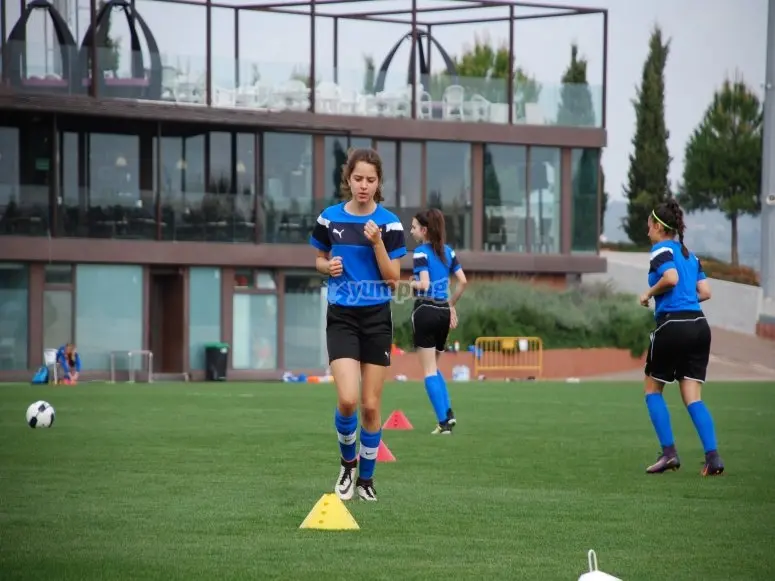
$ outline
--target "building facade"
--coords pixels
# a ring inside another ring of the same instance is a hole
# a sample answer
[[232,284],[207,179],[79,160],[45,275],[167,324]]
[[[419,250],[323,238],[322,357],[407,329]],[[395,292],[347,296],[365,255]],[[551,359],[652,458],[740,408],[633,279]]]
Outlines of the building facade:
[[[338,199],[340,172],[349,147],[375,147],[385,163],[384,204],[400,216],[407,230],[415,211],[428,206],[439,207],[446,215],[448,240],[473,278],[510,275],[530,276],[563,286],[568,278],[605,270],[605,261],[598,254],[600,153],[605,144],[604,113],[592,122],[545,114],[557,104],[526,103],[501,80],[449,78],[442,87],[435,80],[411,95],[402,87],[381,87],[360,95],[334,80],[317,82],[314,92],[303,82],[268,85],[266,81],[223,87],[214,79],[212,63],[195,84],[165,71],[150,52],[145,63],[120,79],[100,69],[100,14],[95,12],[97,26],[88,29],[80,46],[61,43],[57,75],[40,74],[30,66],[31,43],[3,25],[3,83],[0,89],[0,379],[25,379],[42,361],[43,350],[73,340],[79,347],[87,377],[105,377],[112,352],[152,350],[155,373],[204,375],[204,344],[223,341],[231,346],[229,378],[277,377],[285,370],[318,370],[325,366],[325,289],[307,240],[318,213]],[[107,9],[130,4],[112,0]]]

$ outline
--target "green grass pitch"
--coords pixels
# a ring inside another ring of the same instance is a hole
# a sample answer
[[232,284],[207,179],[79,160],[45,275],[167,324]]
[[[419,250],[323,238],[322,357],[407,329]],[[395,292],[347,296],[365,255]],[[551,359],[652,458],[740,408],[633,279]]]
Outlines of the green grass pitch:
[[[230,383],[109,385],[93,383],[70,387],[0,385],[0,580],[43,578],[58,580],[337,580],[344,578],[399,581],[435,579],[575,581],[586,568],[586,551],[595,548],[601,569],[629,581],[653,579],[747,581],[771,579],[775,566],[775,384],[709,384],[704,395],[714,416],[727,473],[717,478],[701,478],[702,447],[674,387],[667,390],[682,467],[678,472],[657,476],[644,475],[644,467],[655,459],[658,448],[638,383],[449,383],[459,425],[452,437],[430,436],[434,418],[422,384],[392,382],[385,387],[383,419],[394,409],[403,409],[416,429],[382,433],[397,462],[376,465],[377,503],[347,503],[361,530],[348,532],[298,530],[299,525],[322,494],[331,492],[338,470],[338,448],[333,426],[334,386],[326,385]],[[27,406],[40,398],[50,402],[58,413],[53,429],[29,429],[24,417]]]

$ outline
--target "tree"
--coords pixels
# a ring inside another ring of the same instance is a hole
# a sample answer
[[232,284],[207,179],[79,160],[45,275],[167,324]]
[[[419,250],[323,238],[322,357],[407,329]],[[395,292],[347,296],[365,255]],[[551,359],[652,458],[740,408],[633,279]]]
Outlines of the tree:
[[374,88],[376,77],[376,68],[373,56],[369,55],[364,55],[365,75],[364,74],[363,90],[364,94],[371,94],[374,92]]
[[756,215],[761,211],[760,198],[763,114],[760,100],[747,86],[742,79],[731,81],[727,79],[716,93],[702,120],[691,136],[686,146],[683,183],[679,188],[678,200],[687,211],[715,209],[724,213],[731,225],[731,263],[738,266],[738,217],[742,214]]
[[629,157],[630,161],[627,186],[623,189],[628,201],[628,215],[623,220],[623,228],[632,242],[638,245],[645,245],[649,243],[647,235],[647,219],[654,206],[669,197],[670,191],[668,180],[669,167],[672,160],[667,147],[668,131],[665,126],[664,111],[664,71],[669,51],[669,41],[663,42],[661,30],[656,26],[650,38],[649,54],[643,67],[642,80],[636,99],[633,103],[636,115],[636,129],[632,142],[635,149]]
[[[460,57],[451,57],[459,77],[458,84],[465,88],[467,94],[478,94],[492,102],[499,103],[507,102],[507,84],[509,73],[509,50],[507,44],[502,44],[496,49],[487,35],[482,38],[475,36],[474,45],[465,47]],[[538,102],[541,89],[540,84],[521,67],[514,67],[514,101],[519,115],[524,113],[524,104]],[[435,97],[440,97],[445,89],[452,84],[454,80],[445,72],[431,76],[429,93]]]
[[587,80],[587,59],[578,56],[578,47],[574,42],[571,46],[571,60],[562,78],[561,100],[558,108],[557,125],[564,126],[593,127],[596,123],[593,103]]

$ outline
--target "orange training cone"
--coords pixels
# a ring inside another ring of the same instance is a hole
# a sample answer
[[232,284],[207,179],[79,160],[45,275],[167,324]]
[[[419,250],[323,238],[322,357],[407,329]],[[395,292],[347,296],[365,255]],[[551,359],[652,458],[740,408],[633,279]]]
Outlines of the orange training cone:
[[395,462],[396,458],[384,442],[385,441],[380,441],[380,443],[377,454],[377,462]]
[[413,426],[405,415],[401,410],[396,410],[390,415],[383,426],[383,429],[388,430],[413,430]]

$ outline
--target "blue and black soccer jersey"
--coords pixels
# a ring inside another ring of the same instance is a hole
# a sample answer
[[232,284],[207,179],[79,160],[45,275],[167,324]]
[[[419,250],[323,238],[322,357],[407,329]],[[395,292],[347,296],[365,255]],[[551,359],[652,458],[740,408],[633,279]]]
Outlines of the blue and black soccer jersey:
[[441,260],[429,243],[423,243],[416,248],[413,255],[413,272],[419,281],[419,272],[428,271],[430,280],[430,285],[427,291],[415,290],[415,297],[429,298],[436,301],[447,301],[449,296],[449,276],[462,268],[453,249],[449,245],[444,245],[445,261]]
[[697,282],[706,278],[700,261],[691,251],[688,258],[683,257],[681,244],[674,240],[666,240],[652,246],[650,258],[650,267],[648,275],[648,283],[650,287],[654,286],[660,279],[666,271],[672,268],[676,269],[679,279],[677,285],[663,294],[655,296],[655,317],[669,312],[690,311],[702,311],[697,295]]
[[330,252],[330,257],[342,257],[343,275],[328,278],[328,303],[346,306],[371,306],[389,302],[392,298],[392,291],[383,279],[378,266],[373,246],[365,236],[364,231],[365,225],[370,219],[380,228],[384,245],[391,259],[400,258],[407,254],[403,227],[397,216],[379,204],[372,214],[361,216],[350,214],[345,209],[345,202],[326,208],[319,216],[310,238],[310,244],[321,251]]

